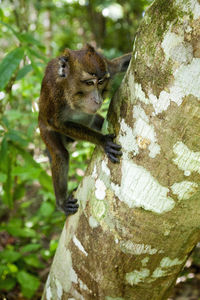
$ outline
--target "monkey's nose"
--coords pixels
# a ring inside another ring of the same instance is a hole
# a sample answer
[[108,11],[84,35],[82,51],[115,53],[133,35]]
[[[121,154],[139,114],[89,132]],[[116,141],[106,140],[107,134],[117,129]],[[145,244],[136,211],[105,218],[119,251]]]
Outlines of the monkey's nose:
[[96,104],[101,104],[102,103],[102,99],[99,97],[97,98],[95,98],[94,101]]

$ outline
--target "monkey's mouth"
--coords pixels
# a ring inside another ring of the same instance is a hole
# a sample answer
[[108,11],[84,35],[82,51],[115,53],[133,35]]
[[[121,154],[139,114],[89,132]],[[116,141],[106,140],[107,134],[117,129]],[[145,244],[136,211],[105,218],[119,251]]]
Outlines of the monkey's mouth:
[[87,108],[88,109],[84,111],[89,114],[94,114],[98,111],[99,107],[96,109],[97,108],[93,109]]
[[81,111],[89,114],[94,114],[98,111],[101,106],[102,105],[93,105],[91,106],[86,106],[88,107],[82,106],[80,109]]

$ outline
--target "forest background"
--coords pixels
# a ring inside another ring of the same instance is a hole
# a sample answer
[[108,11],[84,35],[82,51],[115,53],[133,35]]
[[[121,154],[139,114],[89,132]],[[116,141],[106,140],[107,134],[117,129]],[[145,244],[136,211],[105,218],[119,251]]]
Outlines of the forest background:
[[[0,299],[6,299],[11,300],[40,299],[53,257],[58,244],[59,237],[66,217],[55,208],[55,199],[52,186],[50,168],[44,145],[40,137],[37,122],[40,87],[46,64],[50,59],[59,55],[65,48],[80,49],[88,42],[95,47],[108,58],[112,58],[132,50],[135,35],[146,8],[153,2],[149,0],[55,0],[51,1],[43,0],[0,0],[0,208]],[[200,273],[200,248],[197,247],[191,258],[187,261],[185,269],[177,280],[178,284],[171,299],[199,299]],[[71,144],[70,170],[69,175],[69,190],[73,190],[81,180],[95,146],[85,142]],[[110,97],[106,99],[101,112],[105,117],[111,96],[120,84],[123,75],[119,75],[113,82]]]

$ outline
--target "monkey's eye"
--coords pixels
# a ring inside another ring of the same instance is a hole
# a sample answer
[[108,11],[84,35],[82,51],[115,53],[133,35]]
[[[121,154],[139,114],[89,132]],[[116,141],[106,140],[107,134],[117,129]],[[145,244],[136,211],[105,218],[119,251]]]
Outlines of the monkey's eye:
[[104,79],[100,79],[98,82],[98,84],[102,85],[103,84],[105,80]]
[[76,96],[83,96],[85,94],[81,91],[80,91],[76,93]]
[[92,81],[85,81],[86,84],[90,86],[95,84],[94,83],[93,81]]

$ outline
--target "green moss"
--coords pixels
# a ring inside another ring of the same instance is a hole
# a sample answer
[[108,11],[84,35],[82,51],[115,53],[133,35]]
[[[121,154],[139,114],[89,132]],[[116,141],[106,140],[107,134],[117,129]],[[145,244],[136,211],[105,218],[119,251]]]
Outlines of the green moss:
[[107,203],[101,200],[98,200],[94,198],[95,199],[92,199],[90,206],[91,204],[91,213],[94,218],[98,221],[99,221],[105,217],[107,213]]
[[124,298],[120,297],[113,297],[115,298],[107,296],[106,295],[105,300],[126,300]]
[[171,77],[173,64],[170,60],[166,63],[164,63],[165,57],[161,45],[163,38],[164,33],[168,30],[171,23],[175,24],[183,16],[183,12],[179,8],[174,5],[174,1],[170,0],[170,1],[161,0],[154,3],[149,9],[146,14],[140,27],[137,35],[136,44],[136,60],[134,57],[135,71],[135,78],[138,83],[142,83],[142,87],[144,92],[151,90],[157,96],[159,96],[160,92],[168,85],[171,80]]

